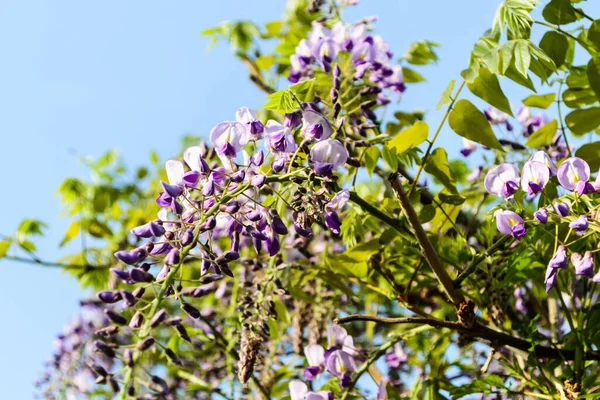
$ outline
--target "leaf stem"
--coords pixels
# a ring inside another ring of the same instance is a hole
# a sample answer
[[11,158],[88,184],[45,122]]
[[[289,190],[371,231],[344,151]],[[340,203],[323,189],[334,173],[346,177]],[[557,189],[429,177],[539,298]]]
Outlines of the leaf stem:
[[467,81],[463,80],[455,95],[452,99],[440,123],[437,128],[435,133],[429,144],[425,154],[422,159],[409,191],[408,196],[410,197],[417,183],[421,173],[428,159],[431,152],[433,146],[440,132],[448,117],[451,110],[459,95]]

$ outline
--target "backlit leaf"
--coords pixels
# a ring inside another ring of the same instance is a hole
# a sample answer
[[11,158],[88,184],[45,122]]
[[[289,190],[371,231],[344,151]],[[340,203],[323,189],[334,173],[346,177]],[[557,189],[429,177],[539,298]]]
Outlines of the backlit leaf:
[[417,121],[414,125],[400,132],[390,141],[385,145],[388,149],[393,150],[398,154],[401,154],[417,146],[425,141],[428,136],[428,126],[426,122],[422,121]]
[[554,102],[556,95],[555,93],[550,93],[545,95],[531,95],[526,98],[522,100],[522,103],[527,106],[541,108],[546,109]]
[[502,150],[502,147],[495,135],[487,119],[483,113],[468,100],[462,98],[454,106],[449,116],[449,125],[459,135],[473,141],[495,149]]
[[496,74],[491,73],[487,68],[481,68],[477,77],[473,82],[467,84],[468,88],[473,94],[487,102],[487,103],[512,116],[512,112],[509,101],[504,94],[501,88]]
[[566,116],[565,121],[567,125],[574,135],[579,136],[594,130],[600,126],[600,107],[593,107],[585,109],[575,110]]

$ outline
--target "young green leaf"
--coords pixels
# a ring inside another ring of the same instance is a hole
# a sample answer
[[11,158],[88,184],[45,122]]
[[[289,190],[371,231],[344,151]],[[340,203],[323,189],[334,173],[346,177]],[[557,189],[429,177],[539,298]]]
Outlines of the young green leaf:
[[421,40],[411,44],[409,48],[403,57],[408,63],[415,65],[425,65],[437,62],[438,57],[434,49],[435,47],[439,47],[439,44],[431,41],[425,40]]
[[531,57],[529,49],[529,44],[527,40],[518,40],[515,46],[514,51],[514,65],[518,73],[524,78],[528,76],[527,72],[528,72],[531,60]]
[[309,102],[313,100],[315,95],[315,79],[312,79],[303,81],[289,87],[289,88],[278,91],[267,96],[268,102],[262,107],[268,110],[272,110],[278,113],[286,114],[294,112],[299,106],[298,101],[303,102]]
[[445,90],[443,91],[439,101],[436,107],[436,110],[440,110],[445,104],[449,104],[452,101],[450,97],[452,94],[454,88],[455,82],[455,80],[451,80]]
[[425,171],[433,176],[452,193],[458,193],[455,186],[456,182],[456,178],[450,167],[446,151],[442,148],[436,148],[430,155],[424,168]]
[[600,50],[600,19],[592,22],[592,23],[588,30],[587,35],[587,41],[596,49]]
[[442,203],[454,205],[459,205],[463,204],[466,200],[466,198],[460,195],[448,195],[444,193],[439,193],[438,197]]
[[403,77],[405,83],[415,83],[424,82],[425,78],[420,74],[412,69],[407,67],[403,67],[402,69],[402,73]]
[[455,104],[449,116],[449,125],[457,134],[468,139],[484,145],[491,148],[502,150],[502,146],[495,136],[489,122],[483,113],[478,109],[468,100],[462,99]]
[[542,14],[545,20],[551,24],[562,25],[577,21],[579,18],[570,0],[552,0],[543,8]]
[[477,77],[472,83],[467,83],[468,88],[473,94],[487,102],[487,103],[508,114],[513,116],[509,101],[504,94],[501,88],[496,74],[491,73],[487,68],[481,68]]
[[587,75],[590,86],[596,95],[597,99],[600,99],[600,56],[596,56],[592,57],[588,63],[587,68]]
[[541,128],[531,134],[531,135],[525,145],[532,148],[539,148],[547,146],[551,144],[556,134],[558,126],[558,122],[556,120],[552,120]]
[[567,115],[565,119],[566,124],[575,136],[581,136],[599,127],[600,125],[600,107],[591,107],[591,108],[576,110]]
[[525,106],[547,109],[554,101],[556,97],[556,93],[550,93],[545,95],[531,95],[521,101]]
[[59,247],[62,247],[71,240],[77,236],[80,232],[81,226],[79,222],[80,221],[73,221],[69,226],[64,236],[59,245]]
[[567,37],[555,31],[549,31],[544,34],[540,42],[539,46],[549,57],[554,63],[557,68],[561,66],[565,63],[567,54],[569,47],[569,43]]
[[590,168],[594,171],[600,168],[600,142],[594,142],[585,144],[578,149],[575,153],[576,156],[581,158],[585,160],[589,164]]
[[10,239],[5,239],[0,241],[0,258],[4,257],[7,253],[12,243]]
[[426,122],[421,121],[417,121],[414,125],[406,129],[399,133],[385,145],[388,149],[396,152],[396,154],[401,154],[418,146],[426,140],[429,132],[429,127]]

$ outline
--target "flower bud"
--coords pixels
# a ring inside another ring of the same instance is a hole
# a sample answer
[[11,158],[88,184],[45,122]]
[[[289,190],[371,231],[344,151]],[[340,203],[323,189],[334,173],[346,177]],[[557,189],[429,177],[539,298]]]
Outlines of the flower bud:
[[167,316],[167,312],[164,308],[160,310],[152,317],[152,318],[149,323],[151,328],[155,328],[165,320]]
[[139,311],[135,313],[131,319],[129,326],[132,329],[139,329],[142,325],[144,318],[142,314]]
[[201,315],[198,309],[187,303],[183,303],[181,306],[182,310],[191,317],[195,319],[198,319]]
[[153,275],[147,272],[140,268],[133,268],[130,272],[131,279],[135,282],[143,283],[147,283],[155,281]]
[[105,303],[110,304],[114,303],[120,300],[121,296],[119,292],[107,291],[100,291],[97,296],[100,300]]
[[155,344],[155,340],[154,338],[149,336],[150,337],[147,337],[136,345],[136,349],[141,352],[146,350],[153,346],[154,342]]
[[144,295],[145,291],[145,288],[141,287],[138,287],[132,292],[135,297],[139,299],[140,298]]
[[125,317],[118,313],[112,310],[104,310],[104,313],[109,320],[114,323],[119,325],[123,325],[127,324],[127,320]]
[[130,349],[125,349],[123,353],[123,361],[125,365],[131,368],[134,364],[133,355]]

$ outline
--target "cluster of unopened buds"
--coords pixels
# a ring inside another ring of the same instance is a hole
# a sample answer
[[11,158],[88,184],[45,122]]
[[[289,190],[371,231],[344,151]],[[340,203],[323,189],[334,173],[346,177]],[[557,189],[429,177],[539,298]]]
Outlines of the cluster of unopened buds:
[[[484,181],[485,189],[491,194],[499,196],[507,200],[512,200],[519,189],[526,193],[527,198],[532,199],[539,194],[547,198],[548,203],[553,202],[550,206],[541,207],[533,213],[528,223],[547,224],[552,216],[554,221],[568,223],[569,233],[574,232],[578,235],[584,235],[591,223],[600,224],[600,213],[597,206],[583,212],[575,212],[570,197],[577,203],[581,196],[590,194],[600,191],[600,174],[594,182],[590,181],[591,177],[590,168],[586,161],[577,157],[571,157],[564,160],[557,169],[548,155],[542,151],[538,151],[524,164],[520,175],[518,169],[515,165],[508,163],[501,164],[491,169],[487,174]],[[498,230],[505,235],[510,235],[519,240],[523,239],[527,235],[526,222],[516,211],[497,209],[494,214]],[[548,266],[545,281],[548,291],[554,286],[559,269],[567,266],[568,262],[566,245],[559,245]],[[592,278],[596,281],[600,281],[600,273],[594,276],[593,271],[593,254],[590,250],[582,256],[578,253],[571,254],[571,262],[575,266],[576,274]],[[544,190],[547,184],[555,178],[560,187],[571,193],[556,199],[550,199]]]
[[379,89],[377,93],[377,103],[382,105],[390,102],[390,99],[380,90],[387,89],[397,93],[403,93],[405,89],[401,65],[392,65],[392,54],[389,49],[387,42],[379,35],[373,35],[368,32],[368,21],[364,21],[348,26],[341,22],[337,22],[330,30],[319,22],[314,21],[312,30],[307,39],[301,40],[290,60],[291,64],[289,80],[295,83],[314,74],[314,64],[318,63],[323,72],[331,71],[333,62],[343,55],[348,55],[354,68],[353,78],[361,80],[365,77]]

